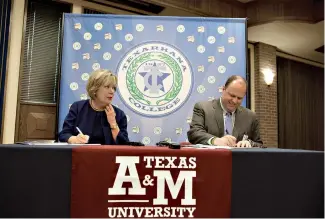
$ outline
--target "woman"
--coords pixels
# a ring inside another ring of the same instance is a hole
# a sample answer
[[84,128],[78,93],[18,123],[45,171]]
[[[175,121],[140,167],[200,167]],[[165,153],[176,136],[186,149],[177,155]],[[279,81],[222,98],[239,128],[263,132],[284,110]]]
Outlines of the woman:
[[124,112],[111,104],[113,98],[117,87],[117,77],[107,70],[97,70],[91,74],[86,87],[88,95],[91,99],[74,102],[71,106],[68,114],[65,119],[62,130],[59,134],[59,142],[67,142],[71,144],[86,144],[121,145],[129,141],[127,130],[127,119]]

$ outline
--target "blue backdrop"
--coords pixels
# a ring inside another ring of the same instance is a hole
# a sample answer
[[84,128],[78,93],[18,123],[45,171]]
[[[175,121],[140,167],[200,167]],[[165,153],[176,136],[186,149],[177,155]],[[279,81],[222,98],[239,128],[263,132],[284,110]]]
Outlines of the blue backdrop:
[[[119,84],[113,103],[127,114],[129,137],[131,141],[140,141],[147,145],[152,145],[161,140],[168,140],[178,142],[187,140],[187,134],[194,104],[198,101],[211,100],[220,96],[219,90],[229,76],[234,74],[246,77],[246,19],[168,17],[104,15],[64,14],[64,32],[60,92],[59,115],[59,132],[62,128],[63,122],[71,104],[75,101],[88,98],[86,91],[86,84],[91,72],[99,68],[111,70],[118,75]],[[245,99],[242,106],[246,106]]]

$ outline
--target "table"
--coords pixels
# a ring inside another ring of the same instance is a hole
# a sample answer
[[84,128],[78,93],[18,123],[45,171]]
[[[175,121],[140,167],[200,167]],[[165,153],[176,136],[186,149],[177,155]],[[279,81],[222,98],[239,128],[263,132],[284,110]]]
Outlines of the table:
[[[0,145],[0,217],[51,217],[90,216],[85,214],[90,211],[77,210],[78,206],[86,206],[100,198],[96,192],[97,186],[90,186],[94,181],[83,174],[89,172],[92,177],[104,171],[108,172],[105,176],[108,181],[115,178],[119,166],[113,158],[120,157],[152,156],[159,157],[196,157],[197,171],[197,177],[193,177],[195,184],[200,186],[194,186],[192,199],[196,198],[196,205],[189,203],[189,207],[197,206],[193,217],[210,217],[221,215],[228,217],[324,217],[324,152],[303,150],[267,149],[254,148],[250,149],[217,150],[189,149],[174,150],[166,148],[118,146],[106,146],[92,147],[64,145],[60,146],[54,146]],[[113,164],[108,166],[100,168],[100,171],[84,171],[89,167],[93,168],[100,159]],[[168,198],[172,205],[179,206],[186,193],[179,188],[177,199]],[[109,203],[104,204],[111,206],[124,206],[120,203]],[[139,176],[144,177],[151,174],[139,171]],[[149,193],[150,198],[157,198],[157,193],[153,194]],[[177,178],[177,172],[175,167],[175,171],[170,173]],[[87,197],[86,204],[82,202],[82,197]],[[199,210],[209,205],[207,211]],[[189,174],[182,184],[183,188]],[[91,188],[89,193],[85,188]],[[74,191],[81,191],[75,195]],[[189,216],[189,212],[182,211]],[[164,168],[155,168],[160,171]],[[187,199],[187,201],[191,199],[190,195]]]

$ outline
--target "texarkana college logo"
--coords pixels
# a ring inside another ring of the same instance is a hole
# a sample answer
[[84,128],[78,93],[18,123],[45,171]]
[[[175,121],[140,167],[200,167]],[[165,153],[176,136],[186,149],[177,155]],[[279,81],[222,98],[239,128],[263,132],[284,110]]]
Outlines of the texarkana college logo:
[[130,108],[140,114],[150,116],[162,116],[170,113],[178,109],[186,100],[190,93],[192,85],[192,73],[190,64],[181,52],[175,48],[166,44],[153,42],[140,45],[129,52],[120,63],[118,68],[119,92],[121,97]]

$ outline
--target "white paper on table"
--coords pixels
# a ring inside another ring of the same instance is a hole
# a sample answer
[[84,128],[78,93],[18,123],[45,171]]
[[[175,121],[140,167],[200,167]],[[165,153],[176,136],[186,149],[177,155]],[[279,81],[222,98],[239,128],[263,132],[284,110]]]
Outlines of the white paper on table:
[[194,145],[188,145],[181,148],[191,148],[206,149],[232,149],[235,147],[225,146],[217,146],[209,145],[198,144]]

